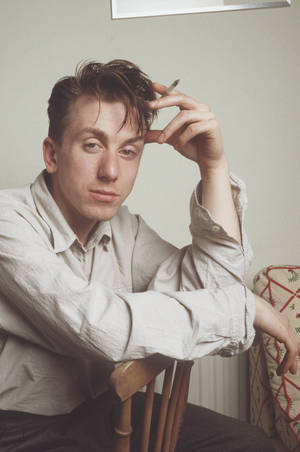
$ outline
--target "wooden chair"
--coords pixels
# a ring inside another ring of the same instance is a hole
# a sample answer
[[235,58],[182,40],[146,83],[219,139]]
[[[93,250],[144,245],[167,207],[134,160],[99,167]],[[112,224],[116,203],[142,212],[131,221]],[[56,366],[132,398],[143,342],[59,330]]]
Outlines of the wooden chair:
[[[155,355],[149,358],[125,362],[115,369],[110,376],[109,383],[116,402],[118,405],[115,426],[116,439],[114,452],[130,452],[130,439],[132,431],[131,420],[131,414],[132,396],[146,385],[147,387],[145,398],[144,421],[140,448],[140,452],[148,452],[151,422],[154,394],[155,378],[163,371],[165,371],[161,397],[159,417],[156,431],[154,452],[173,452],[175,449],[187,399],[188,393],[190,373],[193,361],[181,361],[177,362],[170,358],[163,357],[159,355]],[[174,379],[173,376],[175,366],[176,368]]]

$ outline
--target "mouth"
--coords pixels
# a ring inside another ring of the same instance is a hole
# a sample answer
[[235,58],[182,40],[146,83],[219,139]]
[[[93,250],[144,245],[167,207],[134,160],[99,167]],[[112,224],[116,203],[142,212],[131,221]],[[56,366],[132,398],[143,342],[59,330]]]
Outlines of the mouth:
[[120,195],[112,191],[104,190],[90,190],[90,193],[92,197],[98,201],[109,203],[110,203],[116,200]]

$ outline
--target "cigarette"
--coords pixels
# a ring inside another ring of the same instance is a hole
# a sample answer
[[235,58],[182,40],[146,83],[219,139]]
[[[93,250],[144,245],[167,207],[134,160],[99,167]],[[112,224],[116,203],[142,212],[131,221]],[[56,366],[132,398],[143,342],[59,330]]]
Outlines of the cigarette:
[[171,93],[178,84],[180,80],[181,79],[176,79],[166,90],[164,94],[164,95],[168,95],[171,94]]

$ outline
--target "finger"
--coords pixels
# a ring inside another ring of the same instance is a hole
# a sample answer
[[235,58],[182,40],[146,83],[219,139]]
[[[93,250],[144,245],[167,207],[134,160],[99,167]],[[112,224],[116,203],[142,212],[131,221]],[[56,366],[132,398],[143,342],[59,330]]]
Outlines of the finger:
[[290,370],[291,364],[292,364],[290,359],[289,354],[287,351],[283,359],[279,365],[276,371],[277,375],[280,376],[285,374]]
[[168,140],[173,134],[178,132],[182,128],[196,122],[204,121],[208,121],[214,119],[214,115],[211,111],[205,112],[200,112],[193,110],[183,110],[174,117],[167,125],[162,131],[158,142],[162,143]]
[[[210,121],[191,123],[193,124],[188,125],[184,131],[176,137],[176,142],[173,142],[173,147],[174,145],[175,149],[179,150],[186,144],[194,138],[199,135],[206,133],[211,132],[215,130],[217,121],[215,120],[208,120]],[[168,140],[172,142],[172,137]]]
[[294,361],[291,360],[291,358],[287,352],[283,360],[278,368],[277,374],[279,375],[283,375],[287,373],[289,371],[294,374],[295,372],[295,365]]
[[283,359],[279,365],[276,370],[276,374],[279,376],[283,375],[287,372],[286,365],[288,357],[288,353],[286,353]]
[[208,111],[210,110],[208,106],[204,104],[198,102],[192,98],[181,93],[172,93],[171,94],[149,102],[148,103],[149,108],[156,110],[176,106],[182,109],[187,109],[189,110],[194,109],[200,111]]
[[293,374],[297,374],[298,360],[298,348],[295,344],[295,343],[289,340],[287,340],[285,344],[286,350],[287,350],[285,355],[277,370],[277,374],[280,375],[284,374],[288,371],[289,371]]
[[289,355],[288,351],[282,361],[278,367],[277,371],[276,372],[278,376],[283,375],[287,373],[289,371],[293,374],[295,375],[297,372],[298,363],[298,359]]
[[160,130],[149,130],[146,135],[145,138],[145,144],[157,142],[159,142],[158,139],[161,134],[162,131]]
[[[152,84],[154,91],[163,96],[166,95],[166,90],[169,88],[166,85],[155,82],[152,83]],[[172,90],[172,94],[174,93],[178,93],[180,92],[174,89],[175,90]]]

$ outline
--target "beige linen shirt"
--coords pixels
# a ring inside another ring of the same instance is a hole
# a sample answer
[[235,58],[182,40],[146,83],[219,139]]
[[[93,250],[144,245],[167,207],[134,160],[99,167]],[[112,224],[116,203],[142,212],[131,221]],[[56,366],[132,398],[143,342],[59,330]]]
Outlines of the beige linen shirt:
[[200,205],[201,185],[194,192],[191,199],[191,224],[192,244],[180,250],[160,238],[139,216],[132,215],[126,207],[121,207],[117,215],[110,221],[100,223],[84,248],[67,223],[47,188],[44,172],[32,184],[20,189],[1,190],[0,195],[0,409],[15,410],[47,415],[67,413],[84,401],[105,391],[105,378],[116,362],[158,353],[181,359],[193,359],[217,353],[227,357],[245,350],[251,345],[254,335],[253,322],[255,311],[254,297],[243,283],[251,254],[244,230],[245,190],[243,183],[232,176],[233,195],[242,230],[243,248],[212,219],[208,211]]

